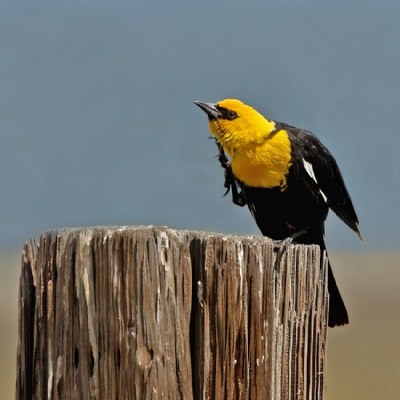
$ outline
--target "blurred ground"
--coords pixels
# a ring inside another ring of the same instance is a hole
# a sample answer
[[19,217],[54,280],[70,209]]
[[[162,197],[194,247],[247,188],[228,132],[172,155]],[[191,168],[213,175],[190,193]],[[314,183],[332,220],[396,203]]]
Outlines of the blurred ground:
[[[347,327],[333,329],[329,330],[328,365],[328,400],[381,399],[392,400],[399,399],[400,387],[400,315],[399,311],[400,299],[400,253],[369,253],[365,254],[343,253],[330,253],[331,262],[338,282],[349,310],[351,324]],[[0,355],[1,353],[0,374],[1,399],[14,399],[15,381],[15,369],[17,337],[17,293],[20,258],[19,249],[0,254],[0,272],[2,278],[0,282]]]
[[17,309],[19,272],[21,262],[20,251],[17,249],[13,251],[2,252],[0,255],[0,350],[1,357],[0,362],[0,398],[5,400],[15,398],[16,355],[17,339]]
[[390,400],[399,399],[400,383],[400,252],[392,253],[372,253],[362,254],[340,253],[332,253],[330,257],[334,272],[349,312],[350,326],[329,330],[328,353],[328,400],[381,399]]

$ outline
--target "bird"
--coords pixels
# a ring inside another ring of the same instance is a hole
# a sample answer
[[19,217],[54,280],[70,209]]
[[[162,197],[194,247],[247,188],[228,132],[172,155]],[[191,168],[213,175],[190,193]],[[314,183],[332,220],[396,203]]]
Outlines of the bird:
[[[322,252],[326,251],[324,239],[326,218],[330,209],[350,228],[362,239],[357,215],[337,163],[332,155],[316,136],[309,131],[267,118],[250,106],[237,99],[227,99],[212,103],[194,101],[208,116],[210,130],[219,148],[219,160],[225,171],[225,181],[226,195],[231,188],[233,203],[242,206],[247,205],[262,234],[276,241],[288,241],[300,244],[315,244],[320,246]],[[328,326],[333,327],[349,324],[348,314],[328,260],[328,283],[329,301]]]

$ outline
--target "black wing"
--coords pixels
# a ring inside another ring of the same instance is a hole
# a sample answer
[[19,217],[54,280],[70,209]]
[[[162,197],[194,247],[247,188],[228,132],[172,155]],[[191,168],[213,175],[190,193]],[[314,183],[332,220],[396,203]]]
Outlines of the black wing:
[[[300,168],[306,169],[305,165],[303,166],[304,161],[311,166],[315,176],[316,187],[326,199],[327,204],[337,215],[341,219],[362,238],[358,226],[358,219],[349,194],[347,190],[342,176],[336,161],[328,150],[311,132],[280,123],[279,127],[288,131],[293,144],[292,149],[293,155]],[[307,169],[306,173],[310,175],[310,171]]]

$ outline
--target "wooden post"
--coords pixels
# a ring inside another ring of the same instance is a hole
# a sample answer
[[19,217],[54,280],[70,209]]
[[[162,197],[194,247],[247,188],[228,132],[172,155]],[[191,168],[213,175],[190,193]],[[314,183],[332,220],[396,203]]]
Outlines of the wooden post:
[[212,233],[174,230],[163,227],[107,227],[97,228],[68,229],[43,233],[38,244],[32,241],[25,245],[20,285],[17,399],[216,399],[323,399],[325,391],[325,364],[328,298],[327,287],[327,262],[320,263],[319,247],[278,245],[266,238],[229,236]]

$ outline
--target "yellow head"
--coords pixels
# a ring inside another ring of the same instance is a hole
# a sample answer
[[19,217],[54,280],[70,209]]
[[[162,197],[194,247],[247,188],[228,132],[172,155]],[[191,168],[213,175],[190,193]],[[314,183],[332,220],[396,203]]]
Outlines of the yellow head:
[[209,126],[211,131],[222,145],[227,152],[231,155],[238,149],[242,149],[248,146],[253,146],[264,142],[265,140],[275,128],[275,123],[265,118],[253,108],[236,99],[227,99],[214,103],[207,103],[196,101],[195,104],[199,106],[202,110],[206,112],[209,118]]

